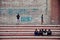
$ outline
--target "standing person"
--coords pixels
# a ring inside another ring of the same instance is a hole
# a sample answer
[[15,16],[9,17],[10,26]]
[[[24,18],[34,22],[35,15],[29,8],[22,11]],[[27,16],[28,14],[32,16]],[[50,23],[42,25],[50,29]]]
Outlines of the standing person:
[[20,16],[18,13],[16,17],[17,17],[17,21],[19,25],[19,20]]
[[43,13],[41,16],[41,24],[43,24]]

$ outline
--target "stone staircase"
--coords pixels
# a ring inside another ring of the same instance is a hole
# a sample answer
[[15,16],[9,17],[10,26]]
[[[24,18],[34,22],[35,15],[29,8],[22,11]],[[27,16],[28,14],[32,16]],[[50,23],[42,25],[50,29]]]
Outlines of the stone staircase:
[[[44,25],[40,26],[26,26],[14,25],[0,25],[0,40],[60,40],[60,26],[53,25],[55,26],[52,25],[50,26],[47,25],[43,26]],[[37,27],[38,31],[40,29],[51,29],[52,33],[52,35],[50,36],[34,36],[34,32]]]

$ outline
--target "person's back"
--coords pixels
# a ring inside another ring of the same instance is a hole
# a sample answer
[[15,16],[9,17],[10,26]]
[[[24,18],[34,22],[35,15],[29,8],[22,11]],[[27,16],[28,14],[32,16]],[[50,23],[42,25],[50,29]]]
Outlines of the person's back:
[[19,14],[16,15],[17,19],[17,24],[19,24],[19,20],[20,16]]
[[36,28],[34,34],[36,36],[38,36],[38,30]]
[[42,30],[40,28],[39,32],[39,36],[42,35]]
[[20,15],[18,13],[16,17],[17,17],[18,20],[20,17]]
[[45,28],[43,31],[43,35],[47,36],[47,30]]
[[48,35],[52,35],[52,33],[50,29],[48,29],[48,33],[47,31]]

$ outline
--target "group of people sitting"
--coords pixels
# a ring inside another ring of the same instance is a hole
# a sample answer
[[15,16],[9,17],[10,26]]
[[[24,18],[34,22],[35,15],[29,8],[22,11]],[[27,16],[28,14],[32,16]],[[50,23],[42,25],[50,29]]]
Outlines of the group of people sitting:
[[39,32],[36,28],[34,34],[36,36],[48,36],[52,35],[52,31],[50,29],[46,30],[48,29],[40,29]]

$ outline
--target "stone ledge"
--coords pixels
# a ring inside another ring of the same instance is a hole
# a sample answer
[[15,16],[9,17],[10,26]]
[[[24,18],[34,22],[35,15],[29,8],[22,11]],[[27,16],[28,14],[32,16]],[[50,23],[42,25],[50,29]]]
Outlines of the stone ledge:
[[49,39],[56,38],[60,38],[60,36],[0,36],[0,39],[21,39],[19,38],[23,39],[21,38],[25,39],[23,38],[28,39],[40,39],[41,37],[41,39],[45,38]]

